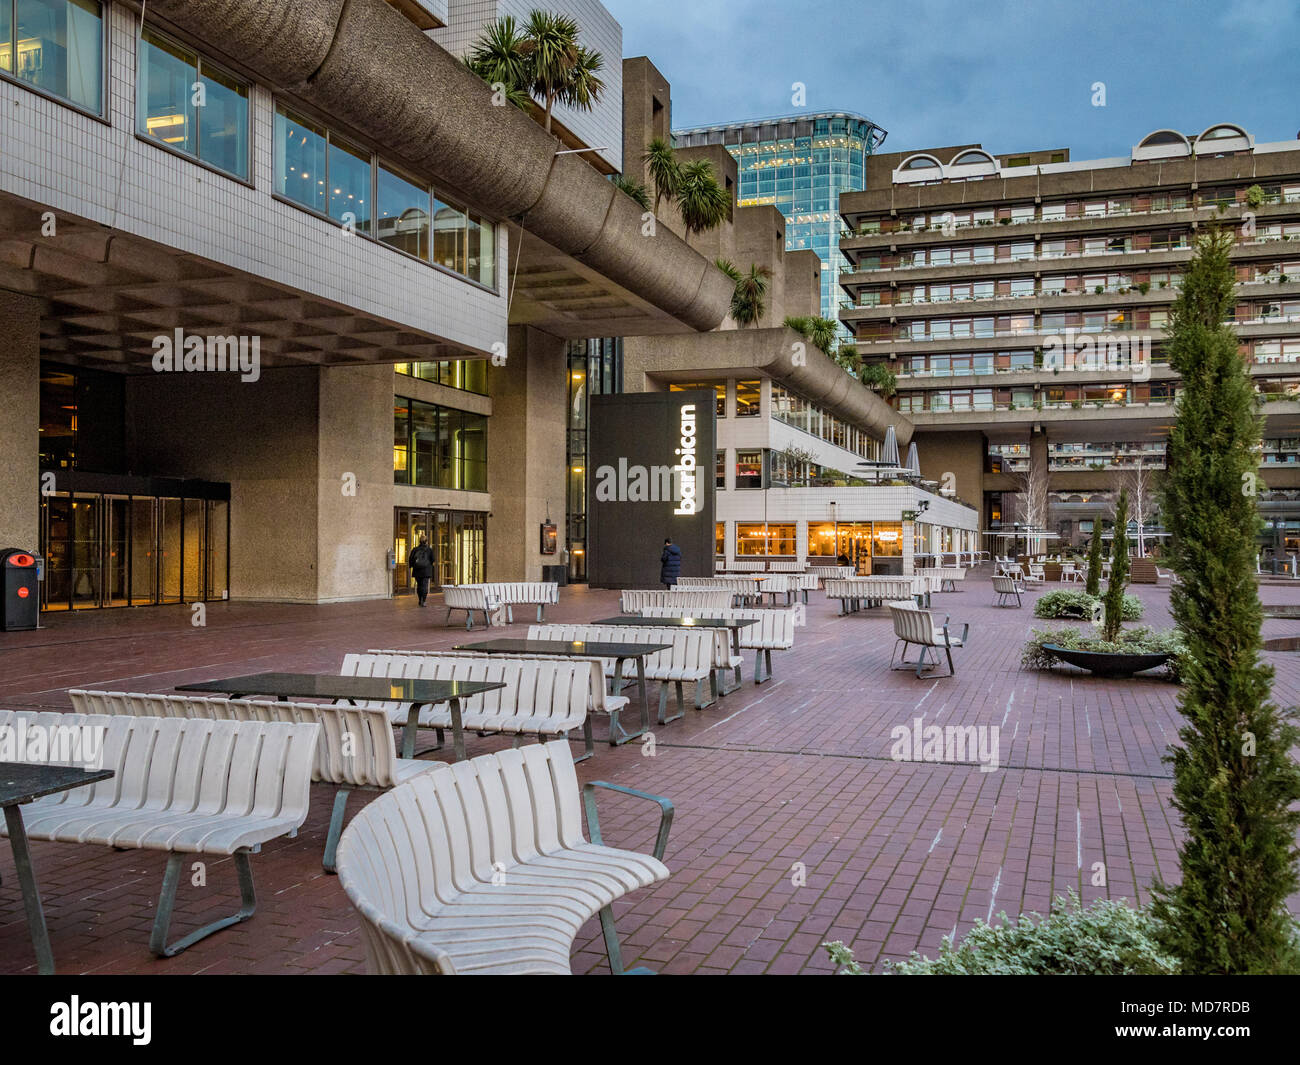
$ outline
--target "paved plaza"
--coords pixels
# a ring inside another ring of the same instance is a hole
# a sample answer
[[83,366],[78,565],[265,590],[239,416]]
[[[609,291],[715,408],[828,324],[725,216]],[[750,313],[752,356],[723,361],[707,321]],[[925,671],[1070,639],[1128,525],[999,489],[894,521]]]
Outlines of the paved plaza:
[[[1081,674],[1020,672],[1018,655],[1034,620],[1031,593],[1023,609],[994,607],[987,565],[966,579],[963,592],[935,595],[934,608],[972,626],[969,646],[956,653],[957,677],[931,680],[888,669],[894,634],[883,608],[843,617],[821,592],[813,593],[794,651],[774,654],[775,678],[755,687],[749,658],[742,689],[655,732],[653,755],[641,744],[599,749],[578,773],[668,796],[677,807],[666,856],[672,878],[614,903],[626,961],[670,973],[830,973],[822,941],[843,939],[870,968],[917,950],[934,955],[944,935],[966,932],[978,918],[1046,908],[1055,894],[1146,900],[1154,877],[1176,878],[1178,825],[1169,804],[1172,781],[1161,756],[1177,733],[1176,687],[1162,680],[1102,681]],[[64,709],[70,687],[167,693],[180,683],[269,670],[337,672],[345,652],[382,647],[442,649],[467,640],[463,625],[446,625],[437,598],[425,610],[406,599],[319,606],[208,604],[205,627],[193,627],[189,607],[47,616],[42,631],[0,635],[0,708]],[[313,785],[309,820],[296,838],[274,840],[253,862],[260,907],[255,917],[165,961],[152,957],[147,943],[165,858],[159,853],[34,842],[33,852],[59,973],[362,973],[364,960],[358,922],[337,881],[319,866],[334,787]],[[921,724],[997,727],[1000,767],[892,760],[891,730]],[[35,966],[8,847],[0,847],[0,972],[34,972]],[[181,884],[176,934],[235,909],[233,863],[211,859],[205,888]],[[651,806],[604,792],[599,798],[606,841],[648,851],[657,821]],[[617,592],[565,588],[546,620],[592,620],[619,613]],[[574,972],[609,971],[594,918],[574,942]],[[1277,671],[1275,699],[1292,706],[1300,683],[1295,654],[1267,654]],[[1167,587],[1134,586],[1154,627],[1170,625]],[[1265,604],[1300,604],[1300,586],[1269,584],[1260,590]],[[508,739],[468,735],[469,755],[499,750]],[[1295,621],[1266,620],[1265,636],[1292,635]],[[490,635],[524,635],[530,609],[521,608],[515,624]],[[1096,863],[1104,863],[1105,886],[1094,886]],[[363,793],[352,800],[352,814],[370,798]]]

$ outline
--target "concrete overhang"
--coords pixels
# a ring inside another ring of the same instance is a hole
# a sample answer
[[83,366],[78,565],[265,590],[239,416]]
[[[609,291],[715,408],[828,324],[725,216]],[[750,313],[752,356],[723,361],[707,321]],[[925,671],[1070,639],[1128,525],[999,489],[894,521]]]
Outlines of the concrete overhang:
[[[719,325],[728,312],[733,285],[717,268],[664,226],[645,227],[640,208],[577,155],[558,155],[564,144],[514,107],[493,105],[491,89],[384,0],[299,0],[293,4],[251,0],[154,0],[147,10],[265,84],[292,95],[377,146],[380,151],[418,175],[508,222],[521,276],[535,267],[551,278],[562,272],[594,290],[587,295],[605,302],[609,314],[590,318],[592,331],[582,332],[581,318],[532,297],[520,308],[530,325],[564,336],[602,336],[609,321],[618,320],[624,335],[706,331]],[[519,227],[539,241],[518,240]]]
[[793,330],[783,327],[770,329],[730,329],[692,337],[688,343],[677,345],[672,337],[643,337],[625,346],[624,369],[628,390],[639,390],[640,383],[632,375],[639,373],[658,383],[679,383],[760,374],[784,385],[834,415],[880,439],[888,426],[894,426],[900,446],[906,446],[913,434],[913,423]]
[[0,288],[41,299],[41,354],[45,359],[90,367],[141,372],[150,370],[154,338],[183,328],[187,334],[252,335],[258,337],[263,366],[348,365],[452,359],[484,355],[386,320],[155,242],[66,215],[60,218],[57,238],[41,236],[43,206],[0,195]]

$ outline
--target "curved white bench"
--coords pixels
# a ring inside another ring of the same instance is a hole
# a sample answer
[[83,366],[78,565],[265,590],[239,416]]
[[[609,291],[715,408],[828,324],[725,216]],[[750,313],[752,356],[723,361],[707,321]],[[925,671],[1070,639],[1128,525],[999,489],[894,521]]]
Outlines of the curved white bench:
[[517,745],[527,735],[567,738],[569,732],[582,728],[588,754],[593,750],[587,710],[590,666],[582,661],[522,659],[493,656],[481,659],[402,655],[346,654],[340,673],[345,676],[396,677],[415,679],[501,682],[505,687],[476,694],[461,700],[461,733],[458,738],[449,704],[419,706],[417,714],[404,704],[386,701],[365,702],[360,705],[384,708],[393,724],[403,724],[402,757],[413,756],[416,728],[436,729],[441,740],[443,730],[452,728],[456,760],[464,759],[463,730],[514,735]]
[[965,625],[960,637],[951,635],[948,630],[949,619],[946,615],[941,626],[937,621],[934,614],[909,603],[889,602],[887,606],[891,614],[896,640],[891,655],[890,668],[909,668],[907,665],[893,667],[893,658],[900,643],[904,646],[900,662],[905,664],[908,645],[920,646],[921,650],[916,669],[917,678],[921,677],[925,668],[932,668],[938,664],[937,653],[933,662],[926,662],[928,649],[944,649],[950,670],[948,677],[956,674],[950,649],[964,646],[969,634],[969,622]]
[[[453,766],[448,773],[424,774],[376,799],[356,815],[342,837],[338,858],[340,884],[360,916],[370,974],[569,974],[572,941],[585,921],[598,912],[612,972],[624,971],[610,903],[632,891],[667,879],[670,871],[661,863],[674,811],[669,800],[601,782],[588,783],[583,792],[592,842],[583,839],[578,783],[567,743],[552,743],[480,756]],[[603,845],[592,790],[599,787],[654,801],[662,811],[657,841],[651,856]]]
[[[630,701],[626,696],[607,693],[601,660],[596,658],[576,658],[568,656],[524,655],[499,656],[480,651],[463,651],[449,650],[430,651],[391,649],[369,649],[366,654],[394,657],[444,658],[501,659],[543,661],[586,662],[590,665],[591,679],[587,709],[588,715],[595,713],[603,714],[610,718],[609,739],[610,745],[615,745],[617,735],[625,735],[618,721],[618,714],[627,707]],[[582,761],[592,756],[594,752],[589,745],[587,751],[574,761]]]
[[[173,956],[210,934],[251,917],[257,905],[249,858],[271,839],[295,834],[305,821],[319,725],[303,723],[169,719],[146,717],[0,711],[0,725],[16,726],[21,719],[30,727],[61,726],[103,728],[102,767],[115,771],[113,778],[39,799],[25,806],[24,817],[28,839],[165,851],[169,854],[149,946],[156,956]],[[241,893],[241,909],[235,915],[210,923],[168,946],[167,940],[183,859],[186,854],[233,856]]]
[[961,567],[929,567],[925,568],[918,568],[914,571],[916,575],[936,579],[940,584],[934,591],[959,591],[958,584],[964,581],[968,569]]
[[310,723],[320,726],[312,773],[312,782],[338,785],[321,865],[326,872],[334,873],[337,846],[348,801],[353,790],[385,791],[419,773],[446,767],[443,763],[398,758],[389,716],[385,709],[350,705],[165,694],[150,694],[70,689],[68,693],[75,711],[102,715],[192,719]]
[[855,576],[855,570],[853,566],[826,566],[812,565],[807,572],[823,581],[830,579],[846,579]]
[[459,587],[478,587],[483,589],[489,602],[495,601],[506,608],[508,621],[513,623],[513,605],[535,605],[537,609],[537,622],[543,621],[545,605],[558,604],[558,586],[556,582],[486,582],[474,585],[463,585]]
[[915,600],[918,596],[924,597],[928,590],[928,581],[922,577],[891,577],[878,576],[844,579],[830,579],[825,581],[825,592],[827,599],[841,599],[841,614],[856,612],[865,606],[869,608],[893,601]]
[[677,586],[687,590],[706,589],[720,590],[724,589],[730,592],[734,599],[738,598],[743,603],[753,602],[761,598],[763,582],[746,577],[735,576],[709,577],[683,577],[678,579]]
[[[670,644],[670,647],[647,656],[645,660],[645,679],[661,681],[658,714],[658,724],[667,724],[683,716],[685,712],[683,684],[693,681],[696,685],[695,707],[700,710],[712,704],[713,698],[705,699],[704,685],[713,681],[719,633],[725,636],[725,630],[694,630],[631,626],[609,626],[573,624],[530,625],[527,639],[620,643]],[[669,684],[675,685],[678,711],[673,717],[666,717]],[[602,659],[606,677],[614,676],[615,663],[609,659]],[[725,656],[730,660],[729,646]]]
[[500,605],[498,601],[490,600],[485,587],[480,585],[467,585],[463,586],[443,585],[442,592],[444,605],[447,609],[447,622],[449,622],[453,610],[463,610],[466,614],[466,630],[473,629],[473,612],[478,611],[483,614],[483,621],[485,628],[490,624],[489,611],[495,609]]
[[[738,647],[755,650],[754,678],[757,685],[772,676],[771,651],[793,649],[796,611],[789,609],[731,609],[711,615],[719,620],[757,619],[761,624],[738,630]],[[690,616],[667,608],[649,608],[641,612],[647,618],[659,617]],[[733,658],[734,678],[737,685],[742,682],[741,663]],[[766,663],[766,671],[761,667]]]
[[624,614],[634,614],[645,608],[658,606],[680,608],[697,611],[725,609],[732,605],[733,594],[727,589],[711,589],[675,590],[625,590],[621,592],[620,609]]

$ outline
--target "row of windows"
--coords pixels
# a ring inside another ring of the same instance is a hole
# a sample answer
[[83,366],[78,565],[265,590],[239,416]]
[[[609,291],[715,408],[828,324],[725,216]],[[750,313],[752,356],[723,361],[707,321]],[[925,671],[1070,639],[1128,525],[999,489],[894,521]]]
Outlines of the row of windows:
[[[852,556],[897,557],[903,554],[902,522],[808,522],[808,557],[828,560],[847,554]],[[735,557],[797,557],[797,522],[739,522],[735,522]],[[726,522],[716,522],[715,527],[715,553],[720,557],[725,555]]]
[[397,396],[394,405],[394,483],[470,491],[487,491],[487,416],[439,406]]
[[[281,106],[276,106],[274,193],[344,225],[349,231],[372,238],[489,287],[496,286],[495,226],[479,213],[434,194],[432,187],[383,163],[368,149],[349,143],[326,128]],[[151,28],[144,28],[138,46],[136,129],[141,136],[243,181],[250,181],[250,84]],[[94,0],[0,0],[0,72],[96,115],[103,114],[104,52],[105,30],[101,4]]]
[[879,442],[866,433],[830,414],[823,411],[809,401],[774,382],[772,386],[772,417],[794,427],[865,458],[874,458],[878,454]]
[[1083,384],[1075,386],[1044,386],[1040,391],[1031,386],[1007,388],[958,388],[899,393],[896,399],[897,410],[906,413],[972,411],[986,411],[1029,408],[1119,404],[1165,404],[1173,401],[1178,391],[1174,381],[1145,384]]
[[486,360],[453,360],[449,361],[395,364],[395,372],[405,375],[482,395],[488,395]]
[[[736,418],[757,417],[761,414],[761,382],[757,380],[735,382],[735,414]],[[727,418],[727,382],[707,382],[703,383],[682,383],[670,384],[669,390],[673,392],[700,390],[714,390],[716,398],[716,414],[718,418]]]

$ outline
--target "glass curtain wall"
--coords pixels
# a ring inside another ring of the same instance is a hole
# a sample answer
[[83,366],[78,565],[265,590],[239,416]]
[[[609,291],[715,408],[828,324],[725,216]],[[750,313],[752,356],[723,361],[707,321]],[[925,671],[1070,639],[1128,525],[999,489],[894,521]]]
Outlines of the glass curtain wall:
[[565,544],[569,555],[567,579],[573,584],[587,580],[587,553],[588,402],[590,395],[622,393],[623,389],[623,350],[621,337],[570,342],[568,353],[568,395],[566,445],[566,513]]

